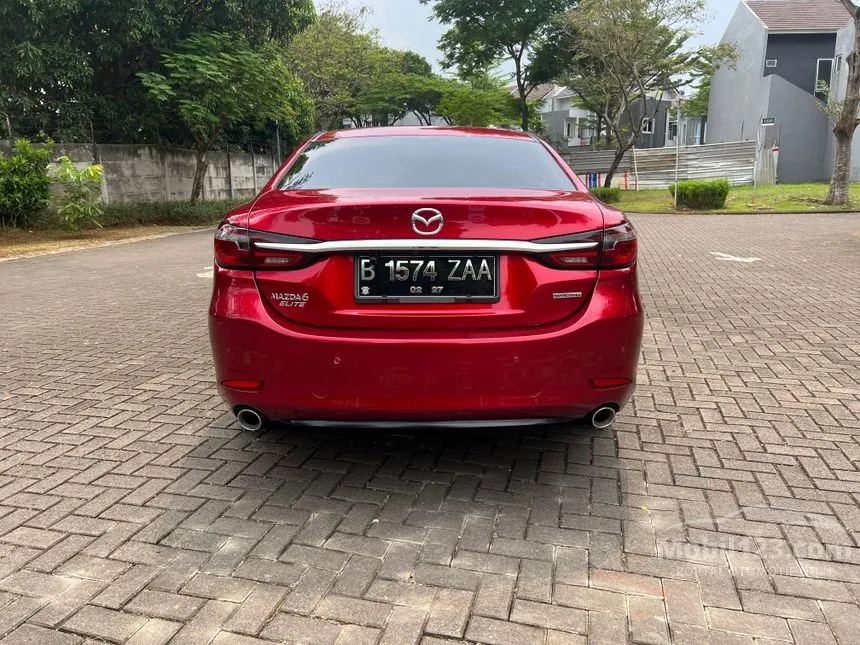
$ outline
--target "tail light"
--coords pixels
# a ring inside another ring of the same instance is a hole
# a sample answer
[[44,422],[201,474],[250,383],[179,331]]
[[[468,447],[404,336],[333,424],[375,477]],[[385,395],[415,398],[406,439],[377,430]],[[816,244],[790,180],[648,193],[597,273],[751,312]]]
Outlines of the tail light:
[[635,231],[628,221],[620,225],[605,229],[540,241],[544,242],[559,243],[594,242],[598,245],[588,250],[549,254],[544,256],[547,262],[553,266],[568,269],[616,269],[631,266],[636,262],[638,246]]
[[263,250],[256,246],[254,242],[278,242],[293,243],[310,242],[301,238],[262,232],[236,226],[224,221],[215,234],[215,259],[218,265],[224,268],[270,270],[293,269],[308,265],[312,260],[312,256],[299,253],[268,250]]

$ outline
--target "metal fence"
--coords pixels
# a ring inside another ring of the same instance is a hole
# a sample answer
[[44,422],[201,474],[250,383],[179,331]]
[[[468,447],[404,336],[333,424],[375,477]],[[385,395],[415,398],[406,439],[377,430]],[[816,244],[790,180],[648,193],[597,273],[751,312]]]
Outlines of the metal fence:
[[[624,156],[613,184],[627,189],[665,188],[675,182],[676,162],[680,180],[726,178],[732,185],[753,184],[756,168],[756,141],[730,143],[714,144],[676,148],[633,149]],[[562,155],[570,166],[591,185],[602,185],[605,174],[611,166],[614,158],[614,151],[573,151]]]

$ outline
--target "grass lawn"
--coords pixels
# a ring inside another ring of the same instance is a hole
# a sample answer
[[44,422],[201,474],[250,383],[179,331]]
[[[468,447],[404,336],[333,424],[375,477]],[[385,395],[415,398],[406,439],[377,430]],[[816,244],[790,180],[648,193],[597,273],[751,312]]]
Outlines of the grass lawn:
[[155,236],[167,233],[199,229],[203,226],[164,226],[149,225],[145,226],[122,226],[73,232],[53,230],[26,230],[0,229],[0,259],[59,250],[66,248],[98,245],[105,242]]
[[[823,202],[827,195],[829,187],[828,183],[808,183],[806,184],[783,184],[758,187],[753,197],[753,186],[744,186],[732,187],[725,208],[713,212],[721,213],[772,212],[812,212],[845,210],[844,207],[825,206]],[[636,191],[623,191],[621,203],[614,205],[622,210],[633,213],[640,212],[668,213],[673,212],[673,199],[668,189]],[[860,184],[853,184],[850,189],[851,201],[860,209]]]

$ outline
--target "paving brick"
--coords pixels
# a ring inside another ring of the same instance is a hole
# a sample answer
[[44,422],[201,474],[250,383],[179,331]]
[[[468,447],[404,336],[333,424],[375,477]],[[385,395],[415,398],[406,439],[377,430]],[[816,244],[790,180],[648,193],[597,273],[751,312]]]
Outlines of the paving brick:
[[246,634],[257,634],[269,620],[276,611],[286,592],[284,588],[268,585],[258,585],[225,624],[226,628],[231,631]]
[[78,634],[100,638],[113,642],[121,643],[127,640],[147,622],[144,618],[96,606],[86,606],[64,623],[64,629]]
[[511,612],[510,619],[515,622],[575,633],[586,633],[587,613],[582,610],[554,605],[523,600],[515,600]]
[[495,645],[544,645],[546,637],[545,630],[523,625],[479,616],[475,616],[470,620],[466,633],[466,640]]
[[790,633],[785,619],[769,616],[719,608],[707,608],[708,625],[714,629],[750,635],[754,637],[790,640]]
[[[860,584],[858,487],[860,464],[860,382],[857,375],[860,300],[848,289],[834,295],[820,286],[860,281],[850,236],[832,236],[855,225],[856,215],[796,216],[634,216],[641,241],[641,288],[647,316],[637,394],[613,427],[602,431],[565,426],[497,431],[353,432],[283,427],[255,437],[239,431],[214,389],[205,326],[200,324],[212,284],[196,275],[211,262],[210,233],[0,264],[3,304],[0,380],[0,638],[98,639],[73,632],[82,611],[104,611],[104,626],[145,620],[129,641],[250,645],[283,641],[362,643],[391,638],[431,645],[446,641],[577,643],[666,642],[666,624],[658,620],[664,600],[669,637],[678,645],[773,645],[782,642],[853,644]],[[310,616],[347,600],[388,610],[385,624],[340,626]],[[62,275],[63,299],[34,308],[32,294]],[[576,612],[588,612],[587,633],[558,630]],[[763,259],[749,264],[718,260],[716,251]],[[158,291],[140,287],[140,275],[160,276]],[[831,251],[810,263],[807,249],[817,246]]]
[[287,642],[299,645],[334,645],[341,631],[341,626],[320,619],[279,613],[271,620],[261,633],[262,638],[279,642]]
[[392,610],[388,604],[365,600],[344,596],[327,595],[313,613],[317,616],[329,620],[375,627],[380,627],[384,626],[388,617]]
[[391,615],[379,641],[379,645],[417,645],[422,636],[424,625],[427,619],[427,611],[410,607],[395,607],[392,611]]
[[78,645],[84,640],[81,636],[73,634],[59,632],[55,630],[28,624],[23,624],[0,640],[0,645]]
[[206,601],[200,598],[184,595],[167,593],[159,591],[143,590],[130,602],[125,606],[124,611],[141,615],[154,617],[183,622],[189,620]]

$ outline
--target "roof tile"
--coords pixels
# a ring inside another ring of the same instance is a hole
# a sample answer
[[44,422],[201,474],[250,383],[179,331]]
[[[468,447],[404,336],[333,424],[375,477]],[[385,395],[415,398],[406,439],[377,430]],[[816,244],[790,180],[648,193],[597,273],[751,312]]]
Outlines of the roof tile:
[[788,31],[836,31],[846,26],[851,19],[851,15],[839,0],[746,0],[746,4],[762,21],[771,32]]

